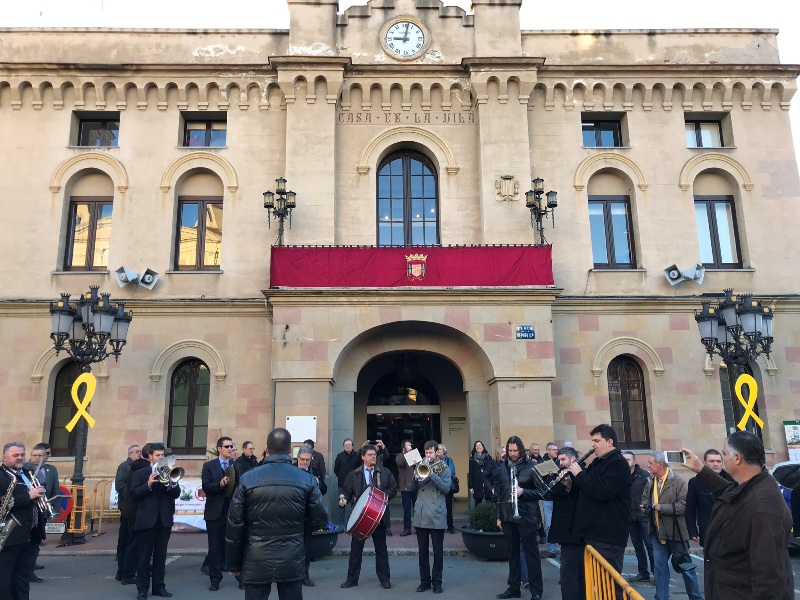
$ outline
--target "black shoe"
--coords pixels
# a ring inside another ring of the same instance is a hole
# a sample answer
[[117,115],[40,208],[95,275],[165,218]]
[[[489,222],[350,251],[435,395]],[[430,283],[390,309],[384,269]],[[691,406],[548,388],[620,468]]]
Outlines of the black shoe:
[[358,585],[358,581],[353,581],[347,580],[341,584],[340,587],[343,588],[349,588],[354,587]]
[[383,589],[391,589],[392,586],[390,581],[381,581],[381,583],[380,584]]
[[127,578],[123,576],[120,580],[121,585],[127,585],[136,584],[136,579],[134,578]]
[[512,598],[521,598],[521,594],[520,590],[515,590],[509,587],[506,591],[496,596],[497,600],[502,600]]
[[200,571],[206,575],[209,575],[209,570],[208,565],[202,565],[200,570],[202,570]]
[[447,531],[449,532],[447,533],[454,534],[455,532],[455,531],[454,527],[449,527]]
[[29,577],[29,582],[42,583],[44,580],[32,573]]
[[416,591],[419,592],[424,592],[430,589],[431,589],[431,584],[426,582],[422,582],[417,588]]
[[630,579],[629,581],[636,582],[643,582],[651,580],[648,574],[638,574],[638,575]]
[[312,587],[315,585],[313,581],[308,577],[305,577],[302,581],[302,585]]
[[157,592],[153,592],[152,594],[153,596],[166,597],[168,598],[173,596],[173,594],[172,594],[165,589],[162,589]]
[[240,590],[245,590],[245,584],[243,583],[239,583],[239,586],[238,586]]
[[412,534],[413,533],[409,530],[405,530],[398,535],[400,536],[407,536]]
[[441,584],[434,584],[433,587],[433,593],[435,594],[439,594],[443,593],[443,590]]
[[389,537],[393,536],[393,534],[391,530],[387,530],[386,533],[387,536]]
[[34,570],[39,570],[44,569],[44,566],[36,564],[35,563]]
[[209,591],[218,591],[219,589],[219,584],[217,583],[212,583],[209,587]]

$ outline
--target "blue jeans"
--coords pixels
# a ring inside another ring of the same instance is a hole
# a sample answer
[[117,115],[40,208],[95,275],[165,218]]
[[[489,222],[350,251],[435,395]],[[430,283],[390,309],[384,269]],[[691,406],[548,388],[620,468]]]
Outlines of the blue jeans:
[[[651,540],[654,556],[655,570],[655,580],[656,592],[654,596],[655,600],[669,600],[670,568],[671,545],[680,543],[679,541],[662,544],[656,536],[651,536]],[[682,573],[687,594],[690,600],[702,600],[703,598],[698,582],[696,569]],[[684,546],[688,550],[688,542],[683,541]]]
[[[649,576],[650,570],[654,571],[654,560],[653,549],[649,532],[649,523],[646,521],[629,521],[629,528],[630,538],[636,554],[638,566],[638,573],[641,575]],[[648,557],[650,569],[648,571]]]
[[[553,501],[546,501],[542,501],[544,513],[544,524],[546,533],[549,537],[549,532],[551,524],[553,509]],[[548,551],[552,553],[556,553],[557,549],[556,544],[552,543],[548,543]]]

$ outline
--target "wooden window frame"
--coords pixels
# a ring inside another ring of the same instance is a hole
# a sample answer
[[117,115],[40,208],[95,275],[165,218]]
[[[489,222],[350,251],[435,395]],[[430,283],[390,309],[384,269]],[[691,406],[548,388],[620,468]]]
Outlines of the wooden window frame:
[[[642,411],[644,427],[645,439],[640,441],[631,441],[631,435],[630,414],[628,405],[630,401],[626,399],[626,395],[621,388],[620,393],[622,409],[623,425],[622,437],[618,440],[617,447],[623,450],[649,449],[651,442],[649,430],[646,382],[642,368],[634,359],[629,356],[621,355],[615,357],[609,364],[606,370],[608,384],[610,385],[611,379],[609,375],[610,370],[615,361],[622,361],[627,362],[635,366],[640,378],[642,399]],[[609,389],[609,401],[611,401],[611,394]],[[622,365],[618,369],[623,370]],[[620,377],[620,381],[625,380]]]
[[[210,381],[210,370],[205,362],[196,358],[190,358],[180,362],[171,375],[170,382],[169,414],[168,423],[167,446],[171,448],[175,453],[192,455],[197,454],[206,454],[206,439],[202,439],[202,444],[198,445],[194,439],[195,416],[197,397],[197,376],[201,367],[205,367],[209,372],[209,383]],[[186,437],[186,445],[178,447],[172,445],[173,414],[175,403],[175,378],[178,372],[187,364],[189,365],[190,377],[187,384],[189,388],[187,392],[188,401],[187,406]],[[209,407],[210,405],[210,387],[209,389]]]
[[[602,204],[603,208],[603,215],[606,245],[606,252],[609,259],[608,263],[593,263],[595,269],[635,269],[637,264],[636,259],[635,245],[630,196],[614,195],[603,196],[597,195],[590,195],[588,199],[589,204]],[[618,263],[616,259],[614,240],[613,224],[611,219],[610,206],[613,203],[624,203],[629,226],[628,246],[631,259],[631,263]]]
[[[63,265],[64,271],[108,271],[108,265],[94,266],[94,251],[96,239],[98,214],[102,207],[108,205],[112,206],[112,224],[113,222],[113,196],[74,196],[69,198],[66,239]],[[74,239],[75,217],[75,207],[80,204],[88,204],[90,215],[89,233],[87,239],[86,259],[84,265],[69,265],[72,252],[72,243]]]
[[[712,252],[714,260],[712,263],[703,263],[703,266],[708,269],[741,269],[743,265],[741,249],[739,238],[739,230],[734,196],[729,195],[715,195],[711,196],[694,196],[694,206],[701,203],[706,205],[707,214],[710,232]],[[719,233],[719,229],[716,218],[716,212],[712,209],[715,203],[725,203],[731,206],[732,225],[735,245],[738,261],[734,263],[725,263],[721,262],[721,257]]]
[[[684,121],[688,125],[694,125],[695,133],[695,146],[688,146],[691,148],[721,148],[725,147],[725,142],[723,132],[722,123],[717,120],[699,120],[692,119]],[[720,141],[719,146],[706,146],[702,145],[702,140],[701,125],[715,124],[718,130],[719,140]]]
[[[196,148],[203,147],[207,148],[212,147],[216,148],[227,147],[227,120],[216,118],[207,120],[201,119],[185,119],[184,124],[182,146],[185,147],[192,147]],[[189,146],[189,125],[200,123],[205,124],[205,142],[203,146]],[[212,125],[222,123],[226,125],[225,129],[226,135],[225,145],[212,145],[211,141],[212,135]]]
[[[175,245],[173,258],[174,262],[174,269],[182,271],[217,271],[221,269],[221,264],[213,265],[204,265],[202,261],[204,256],[205,247],[206,219],[199,216],[201,215],[205,216],[209,204],[223,204],[223,214],[224,212],[224,204],[222,196],[180,196],[178,199],[178,209],[176,223]],[[202,207],[198,209],[198,219],[197,242],[195,250],[195,265],[180,265],[181,223],[182,205],[191,203],[199,204]]]

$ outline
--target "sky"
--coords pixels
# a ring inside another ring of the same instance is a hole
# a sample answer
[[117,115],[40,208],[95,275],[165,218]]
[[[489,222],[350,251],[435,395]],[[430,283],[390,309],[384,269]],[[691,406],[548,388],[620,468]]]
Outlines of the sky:
[[[721,3],[698,0],[673,0],[656,8],[652,3],[626,3],[611,10],[607,3],[594,0],[575,0],[567,5],[539,0],[523,0],[521,11],[521,25],[523,29],[632,29],[711,28],[766,28],[779,30],[778,43],[782,64],[800,64],[800,19],[788,16],[796,13],[796,0],[775,0],[760,6],[750,0],[731,0]],[[288,28],[289,18],[285,0],[248,0],[226,3],[222,12],[218,0],[193,0],[190,4],[166,0],[27,0],[0,0],[0,27],[112,27],[201,29],[222,28]],[[800,146],[800,111],[795,100],[790,111],[796,151]],[[339,7],[341,12],[352,5],[366,4],[366,0],[340,0]],[[458,5],[469,10],[470,0],[444,0],[445,5]]]

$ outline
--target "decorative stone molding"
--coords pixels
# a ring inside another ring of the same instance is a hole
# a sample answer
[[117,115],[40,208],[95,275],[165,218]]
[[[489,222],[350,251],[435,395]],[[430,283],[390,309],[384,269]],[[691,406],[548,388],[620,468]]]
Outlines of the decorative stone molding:
[[664,365],[654,348],[642,340],[634,337],[618,337],[609,341],[599,349],[594,359],[591,370],[594,377],[598,378],[601,376],[610,360],[606,360],[606,355],[613,354],[612,358],[621,352],[625,346],[632,347],[644,351],[650,358],[652,362],[651,368],[656,376],[660,378],[663,374],[664,370]]
[[681,171],[679,179],[679,183],[681,191],[688,191],[690,188],[690,182],[699,171],[715,167],[732,173],[746,191],[753,191],[754,185],[751,176],[741,163],[725,154],[714,152],[709,152],[698,155],[689,160],[684,166]]
[[704,365],[703,370],[707,378],[711,378],[715,372],[715,368],[712,357],[706,353],[704,357]]
[[[51,371],[63,357],[58,357],[56,353],[55,348],[51,346],[44,351],[37,360],[30,376],[31,381],[35,384],[40,383],[44,377],[45,371]],[[109,376],[106,362],[103,361],[93,366],[93,372],[98,381],[103,382],[107,381]]]
[[227,176],[228,182],[227,187],[231,193],[235,193],[238,188],[238,179],[235,171],[232,165],[225,159],[214,153],[206,151],[197,151],[183,155],[171,163],[167,168],[162,178],[161,187],[164,200],[171,187],[176,174],[180,170],[186,170],[191,167],[186,166],[193,162],[210,161],[222,168]]
[[600,152],[587,158],[580,164],[576,170],[573,183],[574,187],[577,191],[582,191],[586,185],[589,177],[587,173],[593,173],[604,167],[612,167],[620,169],[632,176],[632,178],[641,191],[646,191],[648,187],[648,183],[643,171],[633,160],[623,155],[611,152]]
[[65,174],[78,164],[85,162],[99,161],[111,167],[116,175],[117,189],[124,200],[125,193],[128,188],[128,180],[126,171],[122,163],[108,153],[97,151],[89,151],[87,152],[82,152],[62,162],[53,174],[49,188],[53,197],[59,192],[62,186],[62,180]]
[[379,145],[383,144],[389,139],[395,137],[401,138],[404,141],[408,141],[414,136],[425,138],[434,144],[439,151],[443,154],[446,161],[446,170],[449,175],[456,175],[459,169],[456,163],[453,153],[445,141],[435,134],[427,130],[413,126],[399,126],[383,132],[374,137],[366,147],[362,153],[357,169],[358,174],[365,175],[369,172],[373,153]]
[[225,380],[227,375],[224,359],[219,351],[207,342],[200,340],[193,340],[189,339],[175,343],[163,350],[156,359],[151,370],[150,378],[152,382],[159,382],[161,378],[164,366],[168,361],[171,363],[177,360],[194,356],[207,359],[214,363],[215,369],[214,375],[217,381],[221,382]]

